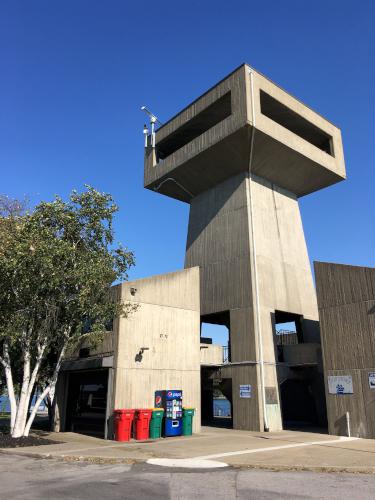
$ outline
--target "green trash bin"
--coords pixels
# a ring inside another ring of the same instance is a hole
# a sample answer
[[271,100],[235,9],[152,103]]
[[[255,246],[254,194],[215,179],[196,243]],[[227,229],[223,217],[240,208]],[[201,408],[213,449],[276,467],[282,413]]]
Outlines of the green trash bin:
[[194,408],[190,408],[184,407],[183,410],[182,434],[183,435],[192,435],[192,426],[193,418],[195,413],[195,409]]
[[154,409],[153,409],[151,418],[150,423],[150,431],[149,435],[150,439],[156,439],[161,437],[162,431],[162,425],[164,413],[164,409],[156,408]]

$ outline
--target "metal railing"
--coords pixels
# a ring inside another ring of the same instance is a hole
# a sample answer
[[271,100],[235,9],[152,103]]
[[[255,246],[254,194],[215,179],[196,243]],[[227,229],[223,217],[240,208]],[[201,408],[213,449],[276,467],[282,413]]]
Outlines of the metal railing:
[[291,345],[299,344],[297,332],[293,331],[285,330],[278,330],[276,333],[276,345],[278,346]]
[[222,347],[223,351],[223,364],[226,364],[230,362],[230,351],[228,346],[224,346]]

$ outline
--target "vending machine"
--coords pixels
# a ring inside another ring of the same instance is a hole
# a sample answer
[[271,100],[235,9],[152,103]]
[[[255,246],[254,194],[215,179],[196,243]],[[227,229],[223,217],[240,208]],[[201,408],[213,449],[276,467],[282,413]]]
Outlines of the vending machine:
[[164,408],[164,436],[166,437],[182,435],[182,390],[162,390],[155,392],[155,408]]

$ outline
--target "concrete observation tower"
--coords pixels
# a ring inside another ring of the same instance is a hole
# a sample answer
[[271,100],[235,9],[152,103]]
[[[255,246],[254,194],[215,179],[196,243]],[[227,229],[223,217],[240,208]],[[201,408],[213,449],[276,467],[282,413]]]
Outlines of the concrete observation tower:
[[[218,384],[232,404],[233,427],[237,429],[258,430],[279,430],[294,421],[322,425],[325,420],[324,386],[316,296],[297,199],[346,179],[340,129],[328,121],[245,63],[156,130],[154,137],[146,138],[144,184],[147,188],[191,205],[186,248],[185,268],[200,266],[200,297],[202,322],[226,325],[229,331],[229,356],[224,364],[202,367],[202,418],[209,417],[213,384]],[[250,393],[240,392],[244,385],[250,385]],[[288,333],[283,332],[283,324],[288,324]]]

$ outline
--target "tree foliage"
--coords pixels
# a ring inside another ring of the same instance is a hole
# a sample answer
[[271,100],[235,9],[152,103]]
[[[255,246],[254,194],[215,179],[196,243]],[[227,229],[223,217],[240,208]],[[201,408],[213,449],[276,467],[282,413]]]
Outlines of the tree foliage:
[[[40,202],[33,211],[27,212],[22,202],[4,197],[0,199],[0,344],[2,350],[0,360],[4,367],[11,406],[11,429],[14,436],[27,435],[31,422],[27,420],[27,410],[34,387],[37,382],[42,386],[41,397],[49,396],[53,402],[57,377],[64,354],[89,330],[92,334],[91,338],[98,341],[109,323],[116,316],[130,314],[132,306],[111,300],[110,287],[114,282],[127,279],[128,268],[134,264],[133,253],[115,243],[112,223],[114,215],[118,209],[110,195],[86,185],[86,190],[81,193],[73,190],[67,202],[57,196],[52,202]],[[55,360],[52,367],[47,360]]]

